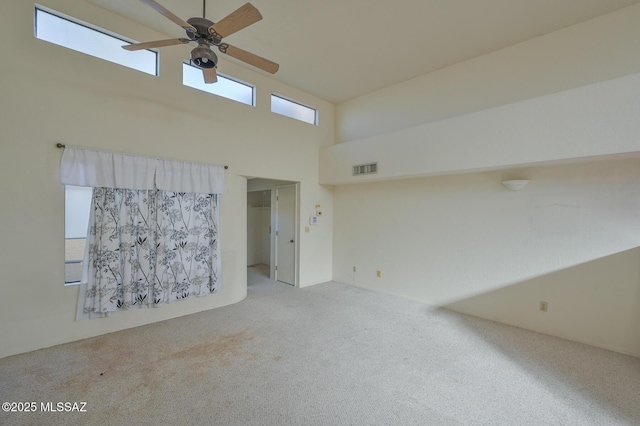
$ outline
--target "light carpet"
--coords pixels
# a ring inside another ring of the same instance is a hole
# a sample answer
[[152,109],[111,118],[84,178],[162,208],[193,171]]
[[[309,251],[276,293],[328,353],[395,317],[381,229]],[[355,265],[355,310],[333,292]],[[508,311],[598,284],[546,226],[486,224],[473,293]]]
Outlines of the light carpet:
[[0,413],[0,425],[96,425],[100,424],[173,425],[623,425],[640,424],[640,359],[613,352],[437,308],[424,303],[331,282],[301,289],[270,281],[257,270],[249,270],[249,297],[238,304],[0,360],[0,401],[42,402],[87,401],[86,412]]

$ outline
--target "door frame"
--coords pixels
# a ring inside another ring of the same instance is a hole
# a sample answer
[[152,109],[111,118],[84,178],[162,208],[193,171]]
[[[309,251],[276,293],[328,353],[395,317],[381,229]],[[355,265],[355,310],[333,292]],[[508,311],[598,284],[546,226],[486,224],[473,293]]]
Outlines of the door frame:
[[[300,236],[299,211],[299,191],[300,193],[299,182],[296,183],[276,186],[274,191],[275,205],[273,221],[274,225],[273,229],[277,231],[279,201],[278,203],[278,190],[281,188],[294,188],[294,257],[293,261],[294,269],[294,287],[299,287],[299,240]],[[274,279],[277,281],[277,271],[274,269],[278,262],[278,248],[277,239],[274,231],[273,249],[272,253],[274,253],[274,261],[272,266]]]

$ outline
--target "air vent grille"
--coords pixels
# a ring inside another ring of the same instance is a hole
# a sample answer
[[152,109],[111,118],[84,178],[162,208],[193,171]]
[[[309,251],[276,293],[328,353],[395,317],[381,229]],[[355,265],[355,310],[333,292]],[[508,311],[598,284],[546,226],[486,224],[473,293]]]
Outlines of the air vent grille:
[[366,164],[358,165],[354,165],[353,168],[353,175],[373,174],[377,173],[377,162],[375,163]]

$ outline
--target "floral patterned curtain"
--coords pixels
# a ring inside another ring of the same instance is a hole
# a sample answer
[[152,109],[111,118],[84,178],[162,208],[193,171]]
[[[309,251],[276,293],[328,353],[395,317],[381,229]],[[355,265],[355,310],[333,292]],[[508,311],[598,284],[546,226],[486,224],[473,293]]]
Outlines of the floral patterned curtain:
[[206,295],[218,291],[220,264],[218,237],[218,195],[149,190],[124,189],[99,187],[94,188],[88,238],[88,257],[85,261],[85,276],[87,287],[84,309],[85,313],[105,313],[134,306],[154,306],[189,297]]

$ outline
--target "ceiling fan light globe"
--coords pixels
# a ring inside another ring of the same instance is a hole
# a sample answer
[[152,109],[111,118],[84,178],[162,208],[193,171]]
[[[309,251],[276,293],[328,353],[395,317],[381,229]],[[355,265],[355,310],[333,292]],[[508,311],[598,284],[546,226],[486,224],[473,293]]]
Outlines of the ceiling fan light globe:
[[197,66],[201,68],[213,68],[217,66],[218,59],[214,52],[210,48],[209,46],[204,45],[200,45],[191,51],[191,59],[193,63]]

